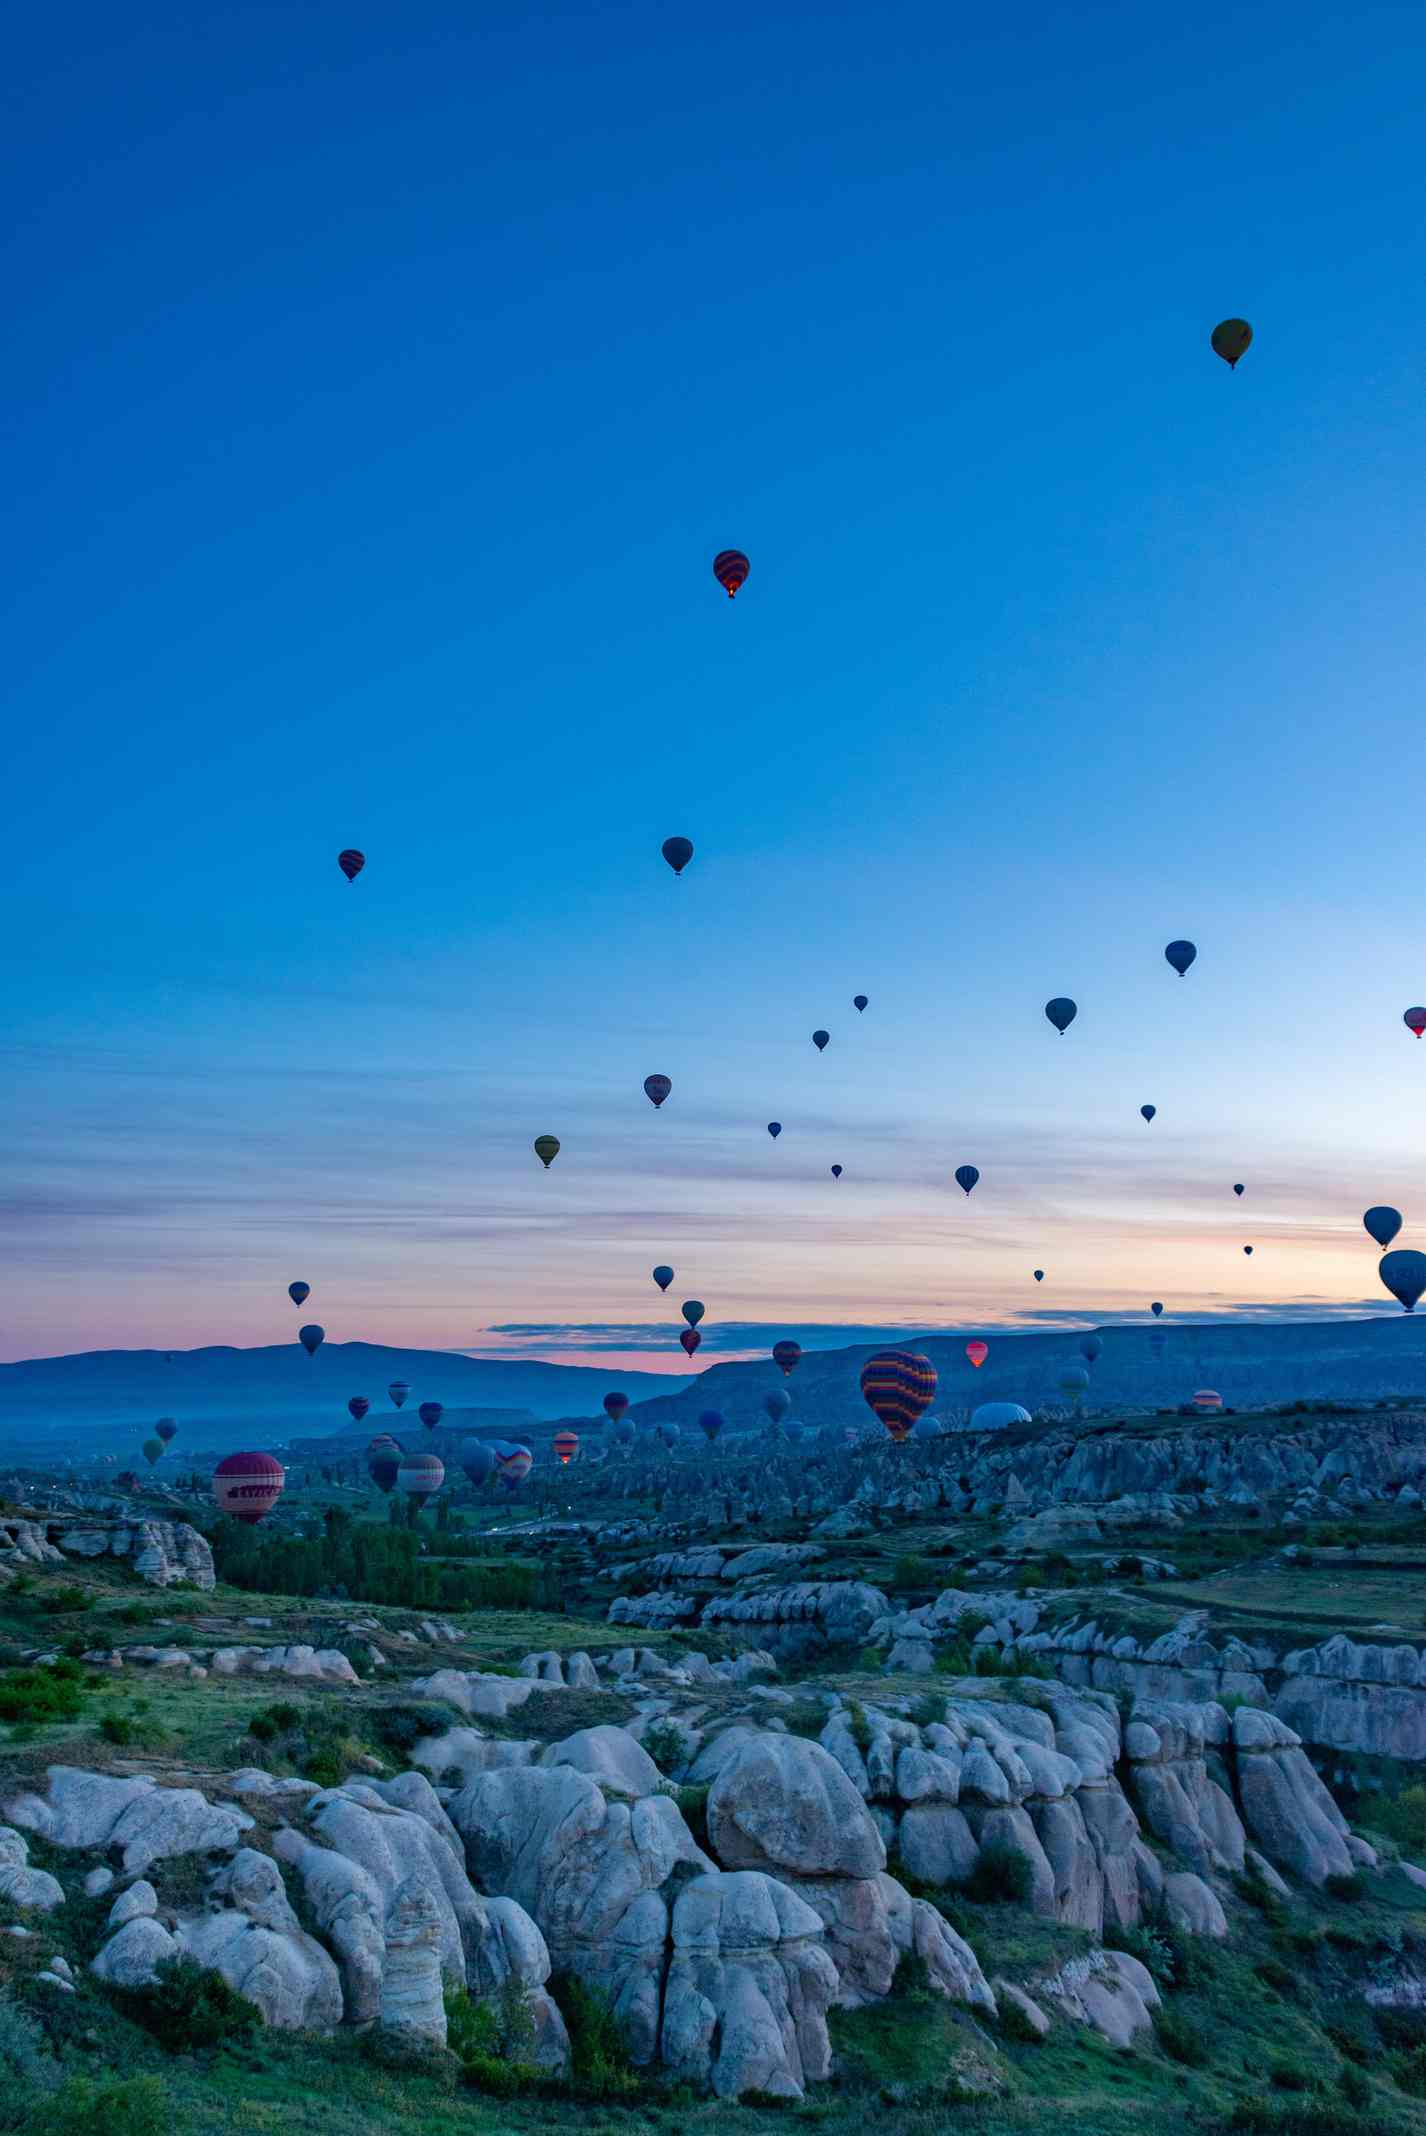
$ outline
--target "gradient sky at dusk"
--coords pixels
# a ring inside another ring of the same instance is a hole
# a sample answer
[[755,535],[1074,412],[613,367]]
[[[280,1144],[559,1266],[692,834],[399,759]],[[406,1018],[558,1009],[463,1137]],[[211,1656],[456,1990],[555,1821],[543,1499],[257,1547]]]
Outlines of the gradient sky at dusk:
[[[1355,1304],[1376,1294],[1361,1208],[1392,1200],[1426,1245],[1426,1057],[1399,1019],[1426,991],[1417,891],[1426,628],[1426,247],[1419,134],[1426,23],[1418,7],[839,7],[312,6],[32,10],[11,29],[0,152],[6,195],[4,649],[11,738],[1,796],[4,1354],[286,1339],[296,1275],[332,1337],[608,1360],[606,1329],[661,1321],[696,1294],[717,1325],[994,1325],[1032,1316]],[[1213,322],[1243,312],[1258,340],[1233,376],[1208,351]],[[748,549],[753,577],[731,607],[708,570],[725,543]],[[681,881],[658,858],[671,831],[698,843]],[[1179,934],[1201,947],[1183,983],[1160,953]],[[1081,1014],[1060,1040],[1041,1005],[1063,991]],[[370,857],[350,889],[334,863],[347,843]],[[657,1069],[675,1086],[657,1115],[639,1087]],[[529,1145],[547,1129],[565,1146],[547,1175]],[[966,1160],[984,1175],[969,1203],[949,1181]]]

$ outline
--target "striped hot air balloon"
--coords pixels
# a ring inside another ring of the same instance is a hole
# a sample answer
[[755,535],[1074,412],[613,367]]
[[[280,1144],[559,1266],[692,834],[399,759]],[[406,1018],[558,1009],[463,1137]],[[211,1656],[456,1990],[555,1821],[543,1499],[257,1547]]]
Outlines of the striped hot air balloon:
[[353,1421],[359,1424],[364,1420],[370,1409],[370,1403],[367,1397],[356,1395],[349,1399],[347,1406]]
[[1202,1389],[1195,1392],[1192,1398],[1194,1408],[1202,1412],[1210,1412],[1221,1411],[1224,1405],[1222,1395],[1214,1390]]
[[541,1134],[534,1139],[533,1147],[545,1170],[551,1166],[561,1147],[559,1139],[551,1134]]
[[938,1381],[935,1369],[927,1357],[898,1349],[879,1353],[865,1364],[859,1379],[863,1396],[894,1442],[905,1441],[918,1419],[934,1398]]
[[513,1491],[527,1478],[533,1465],[533,1456],[529,1448],[519,1443],[501,1442],[495,1448],[496,1476],[507,1490]]
[[555,1434],[553,1440],[553,1451],[561,1466],[568,1466],[578,1454],[580,1442],[578,1437],[571,1429],[563,1428]]
[[215,1502],[220,1513],[248,1524],[255,1524],[263,1519],[276,1503],[284,1488],[285,1473],[281,1464],[266,1452],[235,1452],[219,1463],[214,1471],[212,1488]]
[[381,1433],[367,1443],[367,1466],[370,1479],[385,1495],[395,1487],[402,1458],[402,1448],[390,1434]]
[[343,849],[338,856],[338,865],[348,882],[352,882],[365,866],[365,854],[358,849]]
[[660,1108],[672,1091],[672,1081],[666,1074],[656,1073],[645,1078],[643,1085],[644,1092],[656,1109]]
[[726,549],[716,555],[712,566],[715,577],[732,600],[748,578],[750,571],[750,561],[744,553],[736,549]]
[[399,1466],[397,1480],[399,1486],[417,1510],[442,1488],[445,1480],[444,1465],[438,1456],[427,1451],[404,1454]]
[[802,1354],[801,1345],[792,1339],[783,1339],[774,1344],[772,1351],[772,1357],[785,1376],[789,1376],[800,1361]]

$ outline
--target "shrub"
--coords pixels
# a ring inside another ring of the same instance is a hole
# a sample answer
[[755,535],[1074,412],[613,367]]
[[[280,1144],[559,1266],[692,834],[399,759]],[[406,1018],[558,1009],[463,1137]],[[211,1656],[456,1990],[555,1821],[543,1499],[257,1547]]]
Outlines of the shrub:
[[37,2098],[54,2090],[59,2074],[39,2023],[30,2013],[8,1998],[0,2001],[0,2129],[11,2131],[23,2127]]
[[645,1729],[642,1740],[644,1750],[664,1774],[683,1760],[685,1746],[682,1731],[668,1719],[657,1719]]
[[167,2052],[176,2053],[233,2044],[247,2039],[261,2023],[258,2007],[232,1990],[219,1974],[204,1969],[189,1957],[180,1955],[160,1961],[153,1986],[135,1990],[110,1990],[118,2007],[146,2030]]
[[1364,1898],[1367,1890],[1366,1878],[1359,1871],[1332,1874],[1326,1879],[1325,1888],[1328,1894],[1339,1901],[1354,1902]]
[[404,1758],[424,1737],[442,1734],[458,1723],[459,1717],[452,1708],[436,1703],[409,1703],[382,1709],[376,1721],[377,1736],[382,1745]]
[[1268,1922],[1280,1923],[1284,1918],[1282,1901],[1257,1865],[1251,1863],[1234,1878],[1234,1888],[1240,1898],[1260,1912]]
[[77,1663],[66,1658],[50,1665],[18,1668],[7,1672],[0,1680],[0,1721],[15,1724],[51,1723],[73,1719],[80,1713],[83,1697],[81,1673]]
[[998,2016],[1001,2033],[1006,2039],[1027,2045],[1043,2045],[1043,2036],[1037,2029],[1027,2011],[1016,2001],[1003,1993],[999,2003]]
[[523,1995],[512,1976],[500,1998],[475,2000],[460,1989],[446,1989],[447,2043],[461,2063],[464,2081],[479,2091],[501,2098],[512,2098],[535,2089],[545,2081],[532,2059],[534,2042],[533,2023]]
[[1107,1923],[1102,1938],[1104,1948],[1124,1951],[1144,1965],[1160,1989],[1166,1991],[1184,1987],[1193,1971],[1192,1948],[1187,1938],[1162,1920],[1154,1929],[1139,1927],[1127,1930]]
[[1210,2059],[1209,2047],[1200,2027],[1179,2012],[1162,2008],[1155,2017],[1155,2030],[1159,2045],[1169,2058],[1186,2067],[1199,2068],[1206,2066]]
[[678,1787],[674,1797],[677,1807],[697,1845],[705,1852],[709,1852],[709,1839],[706,1814],[707,1802],[710,1790],[708,1785]]
[[1370,2082],[1361,2069],[1350,2064],[1343,2067],[1338,2076],[1338,2087],[1346,2103],[1355,2111],[1361,2112],[1370,2104],[1372,2094]]
[[902,1554],[895,1559],[889,1584],[893,1591],[915,1591],[928,1587],[932,1582],[932,1573],[924,1558],[915,1554]]
[[1413,2097],[1426,2099],[1426,2047],[1418,2046],[1412,2052],[1394,2057],[1391,2065],[1393,2078],[1398,2088]]
[[93,1607],[96,1599],[93,1592],[74,1584],[66,1584],[47,1592],[44,1597],[44,1604],[47,1609],[60,1613],[69,1613],[89,1610]]
[[1033,1867],[1028,1857],[1020,1850],[1003,1842],[997,1842],[983,1849],[961,1888],[969,1899],[977,1903],[1004,1902],[1024,1903],[1029,1899],[1033,1886]]
[[572,1975],[563,1975],[549,1981],[549,1990],[565,2018],[571,2049],[571,2083],[578,2092],[593,2100],[629,2099],[640,2091],[640,2080],[632,2068],[618,2027],[606,2002]]
[[1270,2070],[1270,2082],[1276,2089],[1296,2093],[1305,2092],[1312,2088],[1313,2080],[1311,2071],[1301,2064],[1283,2062],[1276,2065]]
[[154,2076],[91,2079],[73,2075],[49,2101],[34,2124],[39,2136],[167,2136],[172,2124],[162,2084]]
[[1298,1978],[1291,1969],[1278,1960],[1269,1956],[1259,1961],[1254,1968],[1257,1977],[1272,1991],[1286,1998],[1296,1999],[1299,1992]]

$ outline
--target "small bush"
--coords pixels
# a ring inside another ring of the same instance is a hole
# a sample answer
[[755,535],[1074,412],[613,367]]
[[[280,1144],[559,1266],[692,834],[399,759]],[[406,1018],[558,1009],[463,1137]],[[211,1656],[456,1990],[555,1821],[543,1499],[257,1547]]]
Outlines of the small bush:
[[1275,1958],[1266,1957],[1257,1963],[1254,1969],[1258,1978],[1272,1991],[1288,1999],[1296,1999],[1299,1993],[1298,1979],[1291,1969]]
[[1000,1997],[998,2013],[1000,2031],[1006,2039],[1021,2044],[1038,2046],[1043,2044],[1043,2035],[1038,2031],[1029,2015],[1018,2003],[1005,1994]]
[[708,1785],[690,1785],[677,1788],[674,1798],[677,1807],[697,1845],[705,1852],[709,1852],[709,1840],[706,1811],[710,1789]]
[[69,1613],[85,1611],[93,1608],[96,1599],[93,1592],[74,1584],[67,1584],[45,1593],[44,1602],[46,1609],[61,1613]]
[[1276,2065],[1270,2070],[1270,2082],[1275,2088],[1292,2093],[1306,2092],[1312,2088],[1313,2080],[1311,2071],[1301,2064],[1283,2062]]
[[459,1723],[459,1716],[450,1708],[437,1703],[408,1703],[381,1709],[376,1724],[377,1736],[382,1745],[400,1757],[406,1757],[424,1737],[441,1735]]
[[571,2044],[571,2086],[588,2099],[612,2101],[634,2097],[642,2089],[610,2009],[603,1999],[570,1974],[549,1981],[549,1990],[564,2016]]
[[1169,2058],[1185,2067],[1198,2068],[1206,2066],[1210,2059],[1209,2047],[1200,2027],[1179,2012],[1162,2008],[1155,2017],[1155,2030],[1159,2046]]
[[1280,1923],[1284,1918],[1282,1901],[1256,1864],[1251,1864],[1234,1878],[1234,1888],[1240,1898],[1260,1912],[1268,1922]]
[[684,1759],[685,1741],[682,1731],[668,1719],[654,1720],[645,1730],[642,1739],[643,1747],[660,1771],[666,1774]]
[[1028,1857],[1020,1850],[1002,1842],[984,1848],[961,1888],[969,1899],[977,1903],[1004,1902],[1026,1903],[1033,1888],[1033,1867]]
[[178,2053],[239,2043],[255,2032],[261,2020],[257,2006],[233,1991],[218,1973],[206,1970],[186,1955],[162,1960],[152,1987],[135,1990],[110,1990],[118,2007],[148,2032],[167,2052]]
[[513,1977],[507,1983],[507,1992],[498,1999],[473,1999],[463,1991],[449,1987],[446,1992],[447,2044],[461,2062],[464,2081],[477,2091],[501,2098],[513,2098],[537,2089],[545,2080],[533,2061],[533,2025],[527,2005]]
[[1360,1871],[1332,1874],[1326,1879],[1325,1888],[1330,1896],[1340,1901],[1353,1902],[1361,1900],[1367,1893],[1367,1881]]
[[1349,2107],[1358,2112],[1362,2111],[1370,2105],[1372,2094],[1371,2084],[1361,2069],[1349,2064],[1338,2073],[1338,2088]]
[[0,2129],[8,2131],[22,2128],[29,2118],[29,2109],[38,2098],[51,2092],[58,2081],[59,2073],[38,2020],[9,1998],[0,2000]]
[[915,1554],[902,1554],[894,1560],[889,1586],[893,1592],[918,1591],[931,1585],[933,1578],[931,1570],[924,1558]]
[[44,2136],[166,2136],[172,2125],[163,2085],[154,2076],[91,2079],[72,2075],[48,2102],[33,2126]]
[[1426,2099],[1426,2047],[1417,2046],[1412,2052],[1395,2056],[1391,2063],[1392,2076],[1398,2088],[1412,2097]]
[[37,1724],[61,1722],[76,1718],[82,1708],[83,1696],[81,1673],[77,1663],[66,1658],[51,1665],[18,1668],[7,1672],[0,1680],[0,1721],[12,1724]]

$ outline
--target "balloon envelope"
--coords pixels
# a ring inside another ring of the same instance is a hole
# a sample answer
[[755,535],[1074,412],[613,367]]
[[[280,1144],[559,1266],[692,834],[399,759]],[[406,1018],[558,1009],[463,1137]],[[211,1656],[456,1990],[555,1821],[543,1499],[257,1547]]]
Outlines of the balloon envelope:
[[359,849],[343,849],[338,856],[338,865],[348,881],[352,882],[365,866],[365,855]]
[[1066,1368],[1059,1376],[1058,1384],[1061,1391],[1072,1398],[1079,1398],[1089,1389],[1090,1379],[1088,1371],[1082,1366]]
[[1162,1302],[1156,1301],[1151,1303],[1150,1311],[1156,1319],[1162,1315],[1164,1308]]
[[216,1466],[213,1477],[213,1497],[220,1513],[249,1524],[256,1524],[272,1509],[284,1488],[286,1472],[273,1456],[259,1452],[239,1452],[228,1456]]
[[843,1168],[840,1164],[833,1164],[830,1169],[834,1179],[838,1179],[842,1176]]
[[1140,1106],[1140,1111],[1142,1116],[1146,1122],[1151,1122],[1156,1115],[1156,1106],[1152,1104],[1145,1104]]
[[170,1417],[165,1417],[158,1420],[155,1426],[155,1436],[165,1445],[170,1444],[177,1434],[178,1428],[177,1421]]
[[630,1399],[623,1391],[612,1390],[603,1397],[602,1406],[611,1423],[617,1424],[627,1411],[630,1405]]
[[1020,1424],[1029,1424],[1032,1420],[1029,1412],[1020,1405],[1012,1402],[1000,1401],[979,1405],[971,1414],[969,1428],[974,1431],[1001,1430]]
[[438,1401],[426,1401],[419,1405],[418,1414],[420,1421],[426,1429],[433,1430],[440,1422],[443,1413],[443,1405]]
[[1389,1247],[1401,1228],[1403,1220],[1400,1212],[1389,1205],[1374,1205],[1366,1210],[1363,1217],[1364,1226],[1370,1237],[1384,1250]]
[[690,1328],[697,1327],[705,1315],[705,1307],[702,1301],[693,1299],[684,1302],[680,1309],[682,1316]]
[[937,1376],[933,1364],[921,1354],[898,1350],[879,1352],[863,1368],[859,1379],[863,1396],[892,1439],[899,1443],[904,1440],[921,1414],[930,1406],[936,1392]]
[[1413,1250],[1397,1249],[1384,1255],[1379,1264],[1379,1275],[1384,1285],[1399,1301],[1408,1312],[1413,1311],[1426,1286],[1426,1254]]
[[350,1398],[347,1405],[350,1414],[355,1422],[359,1423],[364,1420],[370,1409],[370,1403],[367,1397],[358,1395]]
[[163,1442],[156,1437],[151,1437],[144,1441],[141,1449],[150,1465],[154,1465],[162,1456],[164,1452]]
[[399,1465],[397,1480],[399,1486],[413,1504],[419,1506],[442,1488],[445,1478],[444,1465],[438,1456],[429,1452],[416,1452],[404,1455]]
[[853,997],[853,1005],[860,1012],[864,1012],[868,1004],[868,997],[862,994],[859,994]]
[[723,1429],[725,1420],[721,1412],[712,1409],[701,1412],[698,1421],[699,1427],[711,1444]]
[[687,1327],[680,1332],[679,1340],[686,1354],[691,1358],[699,1347],[702,1339],[700,1332],[695,1328]]
[[643,1089],[656,1109],[660,1107],[671,1092],[672,1084],[670,1077],[663,1074],[652,1074],[644,1079]]
[[541,1134],[534,1139],[533,1148],[543,1165],[547,1170],[559,1153],[561,1145],[558,1138],[549,1134]]
[[1045,1271],[1042,1269],[1036,1269],[1032,1272],[1034,1280],[1038,1283],[1043,1282]]
[[388,1386],[388,1395],[393,1404],[398,1410],[402,1408],[410,1392],[409,1384],[401,1379],[394,1379]]
[[1077,1003],[1066,997],[1055,997],[1045,1004],[1045,1015],[1062,1036],[1077,1014]]
[[666,1293],[674,1278],[675,1272],[672,1267],[660,1264],[652,1269],[652,1277],[660,1291]]
[[1103,1352],[1103,1341],[1095,1334],[1090,1334],[1082,1338],[1079,1347],[1081,1354],[1091,1366]]
[[769,1419],[774,1425],[778,1425],[786,1418],[792,1407],[792,1398],[785,1389],[772,1389],[764,1396],[762,1406]]
[[471,1439],[463,1443],[460,1452],[460,1462],[463,1472],[471,1484],[478,1488],[491,1476],[495,1466],[495,1456],[489,1444],[481,1440]]
[[818,1029],[813,1032],[812,1041],[819,1052],[825,1049],[829,1041],[830,1034],[826,1030]]
[[775,1343],[772,1350],[772,1357],[785,1376],[789,1376],[800,1360],[802,1353],[800,1344],[790,1339],[783,1339]]
[[529,1448],[517,1442],[499,1442],[495,1448],[496,1472],[499,1479],[508,1489],[515,1489],[528,1476],[533,1465],[533,1456]]
[[939,1438],[942,1434],[942,1428],[939,1418],[929,1413],[924,1413],[917,1419],[913,1428],[913,1436],[919,1441],[925,1442]]
[[1233,1191],[1237,1197],[1241,1197],[1245,1191],[1245,1185],[1242,1183],[1234,1183]]
[[578,1453],[580,1443],[578,1437],[573,1431],[566,1428],[559,1431],[555,1434],[552,1442],[555,1455],[561,1466],[568,1466]]
[[968,1164],[963,1164],[956,1169],[954,1176],[956,1182],[968,1196],[978,1182],[980,1175],[978,1168]]
[[782,1123],[779,1121],[772,1121],[767,1124],[767,1130],[770,1136],[775,1139],[782,1133]]
[[1197,952],[1195,944],[1185,940],[1175,940],[1167,944],[1164,951],[1165,958],[1181,978],[1196,960]]
[[1251,343],[1254,334],[1251,325],[1245,320],[1234,317],[1219,322],[1212,331],[1210,338],[1211,349],[1233,370]]
[[1220,1411],[1223,1407],[1223,1397],[1215,1390],[1204,1389],[1196,1391],[1192,1398],[1194,1408],[1205,1412]]
[[968,1342],[965,1347],[965,1353],[974,1368],[979,1369],[985,1361],[988,1355],[988,1344],[982,1340],[976,1339]]
[[1426,1007],[1414,1006],[1404,1012],[1403,1021],[1416,1038],[1420,1038],[1426,1029]]
[[680,875],[693,857],[694,849],[692,841],[683,836],[674,836],[664,839],[661,848],[663,857],[676,875]]
[[303,1304],[310,1293],[310,1285],[303,1281],[297,1280],[288,1285],[288,1294],[294,1304],[299,1307]]
[[726,549],[715,555],[712,568],[716,579],[731,600],[747,579],[750,572],[750,561],[744,553],[736,549]]
[[318,1324],[306,1324],[299,1331],[299,1341],[309,1356],[314,1354],[324,1340],[325,1330]]

